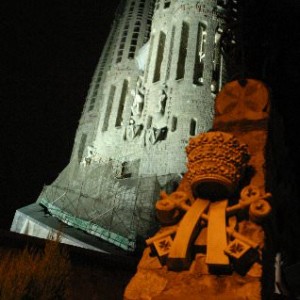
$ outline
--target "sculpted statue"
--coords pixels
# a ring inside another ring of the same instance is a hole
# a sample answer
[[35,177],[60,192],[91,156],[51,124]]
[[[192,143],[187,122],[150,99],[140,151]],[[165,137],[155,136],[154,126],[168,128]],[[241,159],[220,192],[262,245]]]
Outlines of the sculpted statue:
[[167,86],[164,84],[162,89],[161,92],[159,99],[157,112],[161,115],[163,115],[165,111],[166,102],[168,97],[167,94]]
[[133,103],[131,109],[131,115],[134,116],[141,116],[144,104],[144,88],[142,85],[142,80],[139,76],[138,82],[137,80],[136,88],[131,90],[131,94],[133,97]]

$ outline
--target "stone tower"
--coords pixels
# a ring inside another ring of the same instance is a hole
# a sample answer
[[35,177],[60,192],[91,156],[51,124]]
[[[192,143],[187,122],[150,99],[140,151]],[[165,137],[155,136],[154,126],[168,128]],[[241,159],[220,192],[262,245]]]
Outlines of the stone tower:
[[[107,41],[92,79],[76,135],[70,162],[53,183],[44,187],[37,201],[26,210],[21,209],[16,212],[11,230],[39,236],[45,235],[49,227],[44,220],[37,220],[32,211],[38,211],[38,207],[43,206],[50,215],[71,226],[107,241],[126,250],[135,249],[137,237],[146,237],[155,226],[154,203],[158,198],[160,189],[172,192],[186,169],[186,161],[185,148],[190,137],[208,130],[212,127],[214,99],[223,84],[225,73],[225,66],[221,48],[222,35],[225,29],[225,14],[235,1],[217,0],[127,0],[120,4]],[[66,242],[70,242],[70,238],[66,236]],[[78,244],[73,238],[73,243]],[[28,229],[29,223],[32,229]]]

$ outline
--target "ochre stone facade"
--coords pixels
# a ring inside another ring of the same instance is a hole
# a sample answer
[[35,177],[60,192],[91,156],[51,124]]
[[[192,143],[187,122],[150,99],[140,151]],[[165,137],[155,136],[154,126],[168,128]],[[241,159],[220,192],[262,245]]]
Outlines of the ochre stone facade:
[[[271,299],[270,291],[266,291],[262,279],[265,273],[274,271],[265,267],[263,253],[266,249],[265,238],[265,224],[269,222],[272,203],[271,194],[266,192],[266,156],[265,151],[267,146],[269,113],[270,107],[268,90],[262,82],[250,79],[242,81],[236,81],[226,84],[217,97],[215,106],[216,114],[212,131],[192,138],[187,148],[188,160],[188,169],[176,192],[169,194],[161,193],[161,200],[157,201],[158,217],[163,225],[156,235],[146,240],[147,247],[144,252],[136,273],[125,290],[124,299],[234,299]],[[224,170],[230,166],[233,176],[224,178]],[[216,169],[220,157],[222,157],[222,164]],[[195,155],[201,163],[195,164]],[[197,173],[197,167],[203,171]]]

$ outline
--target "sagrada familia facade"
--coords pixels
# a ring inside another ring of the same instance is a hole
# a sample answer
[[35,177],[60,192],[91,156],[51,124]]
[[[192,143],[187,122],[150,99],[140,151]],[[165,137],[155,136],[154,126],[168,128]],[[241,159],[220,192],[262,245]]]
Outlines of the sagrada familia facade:
[[[237,0],[121,0],[107,40],[94,73],[76,133],[73,149],[69,163],[53,183],[43,188],[36,202],[17,210],[10,231],[45,238],[59,232],[61,242],[108,253],[132,253],[141,246],[144,251],[136,274],[126,288],[124,299],[196,299],[204,297],[208,299],[269,299],[274,289],[281,293],[280,267],[274,271],[275,247],[272,232],[275,221],[269,217],[287,198],[284,188],[276,192],[283,168],[278,162],[287,156],[282,144],[280,121],[271,109],[269,89],[260,81],[244,77],[241,71],[242,60],[238,50],[239,42],[236,32],[239,17]],[[277,255],[277,266],[281,265],[281,257]],[[275,197],[268,189],[275,190]]]
[[[229,15],[234,16],[236,1],[218,0],[197,1],[161,0],[127,0],[120,3],[107,40],[92,79],[76,134],[70,162],[51,185],[45,186],[36,203],[29,207],[17,210],[11,230],[39,236],[47,235],[51,226],[45,222],[42,216],[36,217],[42,205],[50,215],[73,227],[100,238],[129,251],[135,249],[137,237],[146,237],[155,226],[154,203],[158,199],[160,190],[173,191],[176,187],[186,169],[186,156],[184,150],[190,137],[209,130],[212,126],[214,102],[215,97],[225,81],[226,67],[222,53],[222,37],[227,27],[225,20]],[[65,242],[80,244],[77,240],[66,236]],[[235,44],[234,37],[229,37],[229,43]]]

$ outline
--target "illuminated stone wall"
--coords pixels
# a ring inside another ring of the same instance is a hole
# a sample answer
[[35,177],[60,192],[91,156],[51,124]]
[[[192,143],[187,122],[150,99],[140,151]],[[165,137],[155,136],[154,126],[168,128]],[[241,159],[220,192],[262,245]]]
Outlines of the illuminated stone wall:
[[[224,66],[220,52],[220,37],[223,30],[222,7],[217,5],[216,1],[188,1],[156,1],[140,1],[127,1],[123,6],[122,14],[117,17],[95,73],[76,137],[72,159],[85,160],[89,156],[106,161],[112,159],[128,165],[131,161],[140,160],[139,175],[164,175],[172,173],[181,173],[186,170],[184,149],[190,136],[210,130],[213,117],[213,106],[215,94],[222,85]],[[151,21],[154,4],[154,15]]]
[[[185,149],[190,137],[209,130],[212,126],[214,101],[215,96],[222,86],[225,76],[225,66],[221,52],[221,37],[224,30],[224,18],[227,13],[227,1],[207,0],[203,1],[135,0],[123,0],[119,7],[109,35],[92,79],[76,135],[70,163],[52,184],[44,188],[36,203],[45,206],[52,215],[70,225],[102,238],[126,249],[132,248],[134,236],[146,236],[156,225],[154,213],[154,204],[159,196],[159,190],[164,189],[171,193],[176,187],[186,169]],[[121,188],[120,192],[111,188],[116,185]],[[23,224],[17,224],[16,228],[23,228]]]

